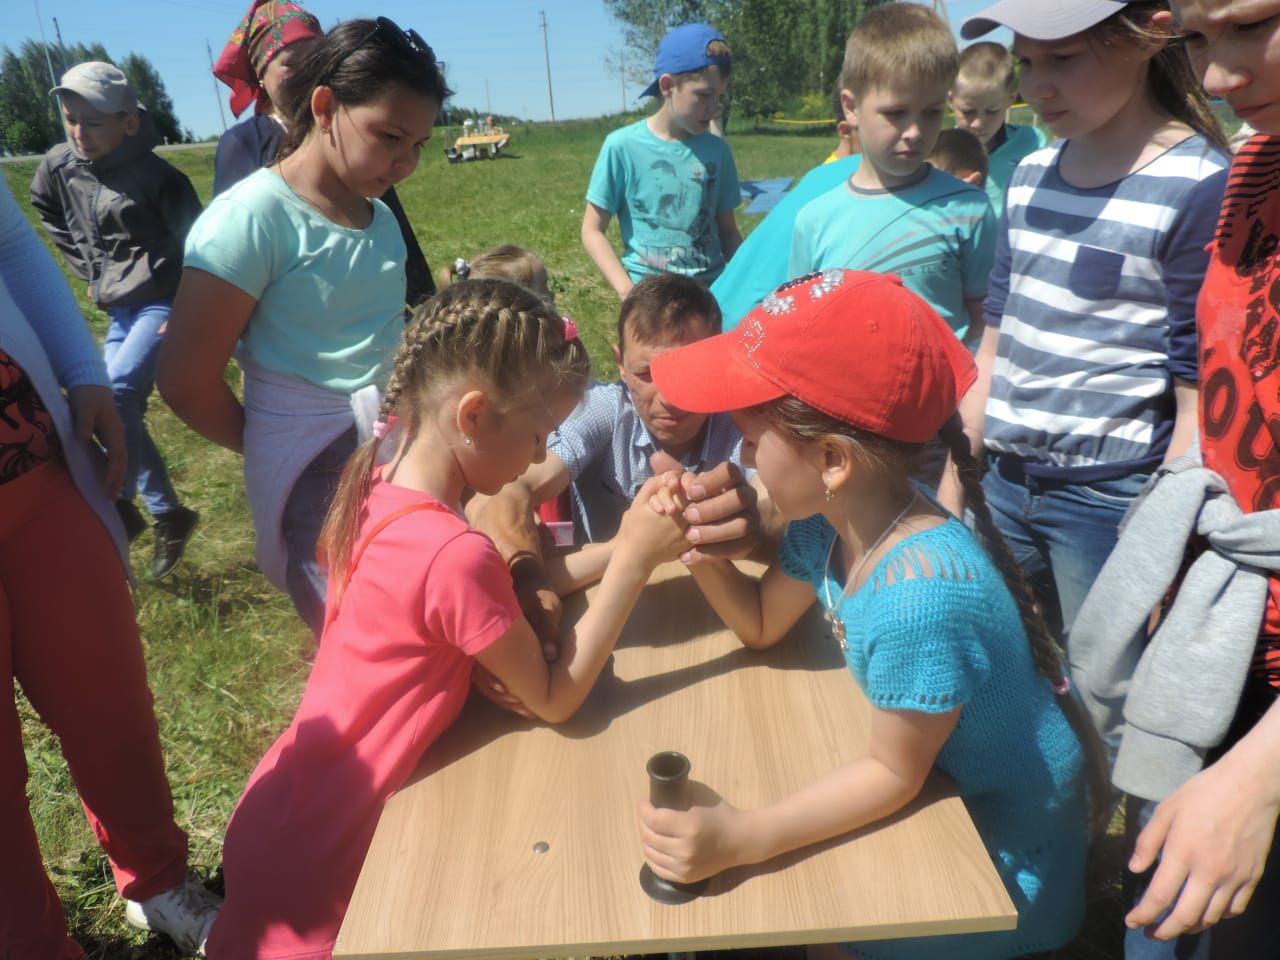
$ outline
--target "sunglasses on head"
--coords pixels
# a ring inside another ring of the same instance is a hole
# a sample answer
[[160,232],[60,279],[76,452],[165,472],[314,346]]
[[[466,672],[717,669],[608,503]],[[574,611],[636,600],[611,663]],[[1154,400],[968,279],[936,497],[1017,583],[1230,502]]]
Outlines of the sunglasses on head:
[[364,46],[376,37],[380,35],[400,51],[410,56],[424,59],[428,64],[443,69],[444,63],[437,60],[431,47],[415,29],[406,31],[388,17],[378,16],[371,31],[355,46],[348,52],[347,56]]

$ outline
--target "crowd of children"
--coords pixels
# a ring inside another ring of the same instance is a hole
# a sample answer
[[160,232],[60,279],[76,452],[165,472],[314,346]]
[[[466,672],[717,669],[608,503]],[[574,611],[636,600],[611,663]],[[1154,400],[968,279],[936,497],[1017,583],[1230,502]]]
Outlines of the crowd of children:
[[[514,711],[554,723],[568,718],[586,697],[655,565],[679,557],[724,623],[751,649],[779,643],[816,599],[871,711],[869,755],[761,809],[639,807],[642,854],[659,877],[690,882],[874,824],[911,802],[935,767],[953,778],[1019,914],[1016,931],[811,947],[809,956],[1010,958],[1062,948],[1082,925],[1090,834],[1126,794],[1126,960],[1280,956],[1269,908],[1280,900],[1280,856],[1272,847],[1280,787],[1280,0],[1001,0],[962,25],[967,40],[1007,27],[1014,43],[957,45],[950,28],[924,4],[887,3],[863,15],[849,37],[834,102],[840,142],[743,241],[734,218],[740,192],[730,142],[712,131],[732,75],[730,43],[707,23],[673,28],[656,51],[653,114],[606,137],[587,187],[581,245],[620,299],[612,383],[594,382],[576,325],[558,312],[543,260],[511,242],[455,262],[433,279],[393,187],[413,172],[450,89],[431,46],[387,18],[347,20],[327,31],[294,0],[255,0],[216,65],[236,113],[256,108],[218,144],[214,200],[203,212],[188,180],[153,153],[155,133],[122,72],[101,62],[74,66],[56,89],[68,138],[42,160],[30,200],[70,270],[111,318],[102,355],[11,196],[0,192],[0,660],[57,735],[133,925],[166,933],[183,949],[222,958],[329,958],[382,806],[457,716],[472,685]],[[185,836],[175,824],[128,586],[127,543],[146,526],[132,501],[139,492],[155,523],[154,578],[177,565],[198,518],[176,495],[143,419],[152,385],[195,432],[242,455],[259,565],[315,634],[319,647],[297,714],[255,768],[226,830],[224,903],[187,872]],[[41,863],[24,795],[25,765],[16,710],[0,739],[0,956],[81,957]],[[1259,131],[1233,159],[1206,90]],[[562,647],[562,596],[597,580],[600,588]],[[577,550],[550,550],[545,518],[570,524]],[[1006,122],[1020,94],[1042,127]],[[750,554],[769,564],[757,578],[730,562]],[[233,356],[245,376],[241,396],[224,377]],[[605,232],[619,218],[621,255]]]

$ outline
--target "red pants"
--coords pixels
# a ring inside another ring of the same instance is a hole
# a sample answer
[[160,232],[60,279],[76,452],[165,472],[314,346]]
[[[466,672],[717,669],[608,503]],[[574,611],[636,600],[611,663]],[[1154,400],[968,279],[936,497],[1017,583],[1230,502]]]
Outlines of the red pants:
[[[187,866],[187,837],[175,822],[131,596],[112,540],[59,461],[44,465],[0,487],[0,685],[15,677],[36,711],[58,738],[92,829],[110,861],[118,891],[130,899],[143,900],[181,883]],[[0,692],[0,956],[8,960],[78,960],[84,953],[68,934],[61,906],[43,867],[26,796],[27,771],[15,702]]]

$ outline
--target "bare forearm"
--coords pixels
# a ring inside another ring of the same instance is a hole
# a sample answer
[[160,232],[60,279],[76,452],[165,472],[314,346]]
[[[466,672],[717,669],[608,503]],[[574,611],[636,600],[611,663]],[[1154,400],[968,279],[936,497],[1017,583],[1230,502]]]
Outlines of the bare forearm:
[[613,555],[596,593],[583,616],[577,621],[563,645],[561,656],[556,663],[548,665],[548,683],[546,701],[543,705],[526,704],[549,722],[560,722],[573,715],[587,695],[612,651],[619,635],[651,572],[651,566],[620,548]]
[[713,609],[745,647],[759,647],[768,645],[763,634],[763,611],[760,582],[748,576],[727,560],[710,560],[694,564],[689,568],[697,585]]
[[602,231],[584,230],[582,234],[582,243],[588,254],[599,270],[621,298],[625,297],[633,285],[631,278],[623,266],[607,237]]
[[245,420],[243,408],[233,391],[222,381],[196,388],[178,381],[173,376],[165,376],[163,372],[157,379],[157,385],[162,396],[173,412],[193,430],[207,439],[236,453],[243,453],[243,439]]
[[1175,421],[1170,443],[1164,459],[1168,462],[1186,454],[1196,436],[1198,428],[1198,388],[1196,384],[1175,378],[1174,386],[1176,405]]
[[1277,700],[1247,734],[1222,759],[1229,760],[1245,773],[1248,779],[1261,787],[1270,803],[1280,806],[1280,699]]
[[545,568],[548,581],[557,594],[563,597],[600,580],[612,557],[615,545],[613,541],[600,544],[587,544],[579,549],[557,556],[545,559]]
[[838,769],[776,803],[747,813],[751,838],[743,862],[755,863],[837,836],[882,819],[902,808],[916,796],[923,783],[909,783],[877,759],[866,757]]

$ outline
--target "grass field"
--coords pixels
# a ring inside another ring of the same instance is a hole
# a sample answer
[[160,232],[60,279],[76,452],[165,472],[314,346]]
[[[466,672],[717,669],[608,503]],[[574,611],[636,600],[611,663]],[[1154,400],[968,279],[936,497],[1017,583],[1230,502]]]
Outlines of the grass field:
[[[252,766],[290,719],[308,669],[313,645],[286,598],[267,583],[253,564],[253,539],[238,458],[197,438],[156,399],[148,423],[168,462],[178,490],[203,518],[182,565],[162,584],[145,581],[152,541],[145,534],[134,547],[138,611],[178,820],[191,835],[193,867],[207,875],[217,870],[224,827]],[[524,245],[544,256],[560,308],[577,320],[601,377],[612,380],[607,352],[616,318],[617,299],[582,251],[578,238],[586,185],[606,124],[516,127],[508,154],[501,159],[448,166],[439,148],[452,141],[452,131],[438,131],[418,170],[399,190],[429,261],[435,268],[503,241]],[[31,807],[46,860],[66,907],[70,926],[93,960],[176,957],[161,938],[150,938],[127,929],[105,860],[86,825],[57,743],[19,695],[30,780]],[[831,146],[824,137],[747,133],[729,135],[742,179],[796,176],[823,159]],[[1089,921],[1079,941],[1062,956],[1071,960],[1102,960],[1119,956],[1119,913],[1113,886],[1101,878],[1092,885]],[[207,202],[212,180],[213,149],[174,151],[166,157],[187,174]],[[10,163],[0,168],[24,207],[34,163]],[[92,327],[101,337],[107,318],[84,299],[83,284],[72,283]],[[1113,837],[1099,860],[1108,865],[1120,862]],[[739,216],[745,233],[758,218]]]

